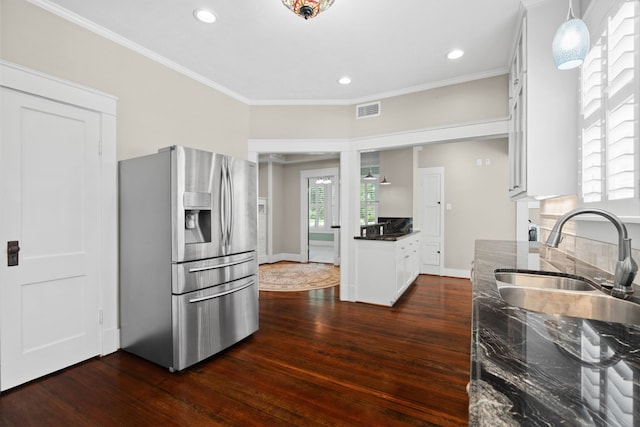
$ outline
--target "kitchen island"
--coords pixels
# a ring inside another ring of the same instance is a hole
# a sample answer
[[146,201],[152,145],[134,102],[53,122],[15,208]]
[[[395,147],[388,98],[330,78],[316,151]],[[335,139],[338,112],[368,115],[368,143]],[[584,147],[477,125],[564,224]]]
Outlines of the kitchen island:
[[418,276],[420,266],[419,262],[420,234],[417,230],[409,233],[393,233],[373,236],[370,232],[366,237],[358,236],[354,237],[357,241],[356,249],[357,255],[356,301],[380,305],[391,306],[400,298]]
[[[471,350],[471,378],[469,390],[469,425],[476,426],[579,426],[640,425],[640,325],[630,325],[545,314],[513,307],[502,300],[497,289],[494,270],[500,268],[556,271],[570,273],[589,278],[595,275],[611,276],[554,250],[540,249],[537,243],[496,241],[477,241],[475,249],[475,257],[472,277],[473,289],[472,341]],[[635,296],[640,296],[640,287],[634,285]]]

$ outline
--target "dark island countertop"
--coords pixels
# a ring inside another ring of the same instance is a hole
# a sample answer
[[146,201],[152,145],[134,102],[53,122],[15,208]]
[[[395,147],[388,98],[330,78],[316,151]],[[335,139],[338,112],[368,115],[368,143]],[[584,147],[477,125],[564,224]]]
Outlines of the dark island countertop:
[[[529,311],[508,305],[499,297],[493,270],[500,268],[558,271],[591,277],[595,274],[606,274],[554,250],[543,249],[541,258],[538,246],[529,242],[477,241],[472,278],[473,284],[473,304],[469,422],[473,426],[640,426],[640,325],[628,325],[576,318],[550,315]],[[634,285],[636,295],[640,295],[640,287]]]
[[366,236],[354,236],[354,240],[365,240],[388,241],[397,241],[406,237],[419,233],[421,231],[413,231],[411,232],[392,233],[380,234],[375,234],[373,235],[369,234]]

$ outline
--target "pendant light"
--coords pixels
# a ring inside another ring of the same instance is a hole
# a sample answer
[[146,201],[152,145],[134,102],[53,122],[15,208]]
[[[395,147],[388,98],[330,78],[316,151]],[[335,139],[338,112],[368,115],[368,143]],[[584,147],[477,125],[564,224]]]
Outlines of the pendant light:
[[371,167],[370,169],[369,167],[369,172],[365,175],[363,179],[366,180],[376,180],[376,177],[372,175]]
[[572,10],[572,0],[569,0],[569,9],[566,21],[559,27],[553,40],[552,47],[553,58],[556,66],[559,70],[568,70],[581,66],[589,49],[590,41],[588,29],[583,21],[575,17]]
[[389,185],[392,183],[388,181],[387,182],[386,174],[383,179],[380,183],[380,185]]
[[329,8],[334,2],[334,0],[282,0],[282,3],[288,8],[296,14],[302,17],[306,20],[312,18],[316,16],[321,12]]

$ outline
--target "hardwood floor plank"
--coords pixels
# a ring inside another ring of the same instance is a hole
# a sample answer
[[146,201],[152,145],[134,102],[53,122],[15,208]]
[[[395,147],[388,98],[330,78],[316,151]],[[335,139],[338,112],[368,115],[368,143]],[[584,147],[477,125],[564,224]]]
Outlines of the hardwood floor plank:
[[317,426],[381,425],[388,426],[462,426],[468,423],[466,385],[468,381],[471,308],[471,286],[468,280],[422,275],[403,297],[392,308],[356,303],[340,302],[338,287],[307,292],[261,292],[260,297],[260,331],[217,356],[176,374],[123,351],[101,358],[91,360],[4,393],[0,397],[0,425],[5,426],[96,426],[185,425],[262,426],[266,425]]

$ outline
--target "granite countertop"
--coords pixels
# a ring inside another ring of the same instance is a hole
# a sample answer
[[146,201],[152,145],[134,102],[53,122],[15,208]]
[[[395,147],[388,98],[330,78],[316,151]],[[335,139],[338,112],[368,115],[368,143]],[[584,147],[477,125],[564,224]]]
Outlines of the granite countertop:
[[[595,274],[606,274],[571,258],[555,250],[542,249],[544,257],[540,257],[538,245],[527,242],[480,241],[476,243],[473,277],[473,307],[471,361],[471,379],[469,391],[469,425],[476,426],[640,426],[640,325],[628,325],[568,317],[548,315],[513,307],[504,302],[498,294],[494,273],[496,268],[510,268],[566,272],[590,278]],[[635,294],[640,296],[640,288],[635,286]]]
[[354,239],[359,240],[366,240],[389,241],[396,241],[409,236],[419,233],[419,231],[412,231],[414,232],[398,233],[375,234],[373,235],[369,234],[366,236],[354,236]]

